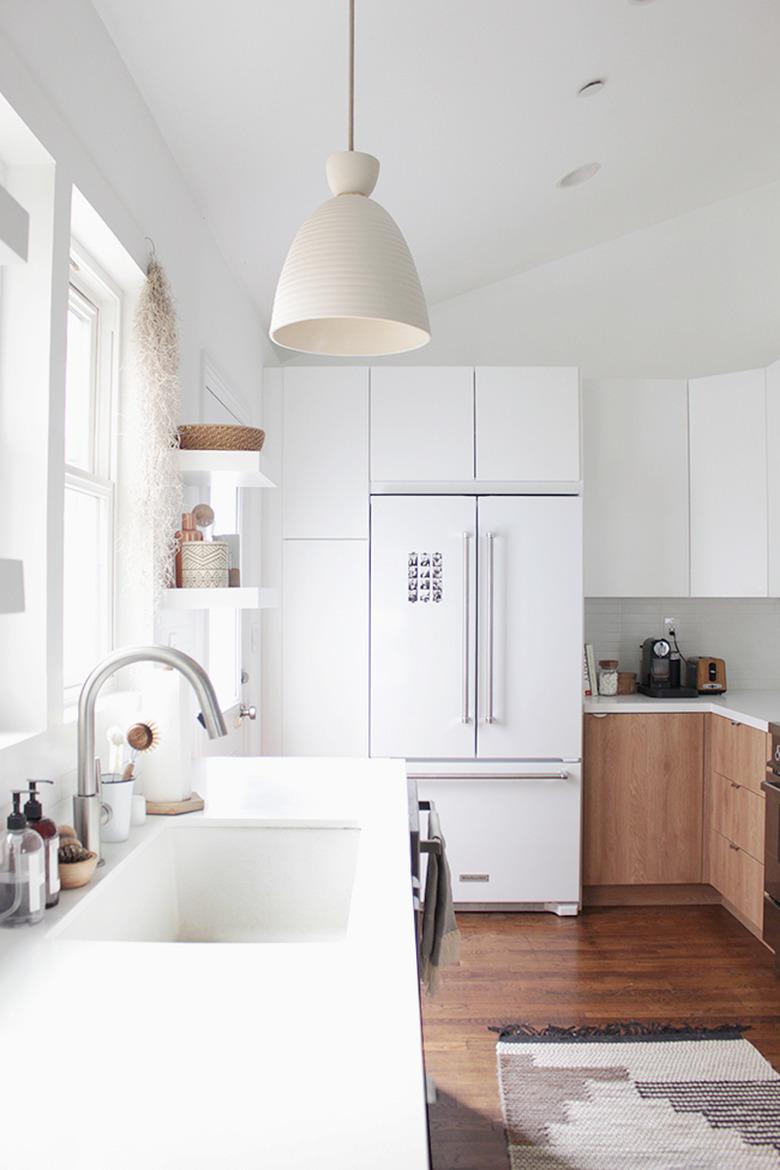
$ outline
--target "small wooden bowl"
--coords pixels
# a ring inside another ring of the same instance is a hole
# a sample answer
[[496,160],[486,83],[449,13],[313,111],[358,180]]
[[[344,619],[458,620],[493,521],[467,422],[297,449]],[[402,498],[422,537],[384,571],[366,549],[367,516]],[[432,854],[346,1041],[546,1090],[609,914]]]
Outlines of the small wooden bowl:
[[89,857],[81,861],[59,864],[59,873],[61,888],[66,889],[80,888],[89,882],[97,865],[98,858],[96,853],[90,853]]

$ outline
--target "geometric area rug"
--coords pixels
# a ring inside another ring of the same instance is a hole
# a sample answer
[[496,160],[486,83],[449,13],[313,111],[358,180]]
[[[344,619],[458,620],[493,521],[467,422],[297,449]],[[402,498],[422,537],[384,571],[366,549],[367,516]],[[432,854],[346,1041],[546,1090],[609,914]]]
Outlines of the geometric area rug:
[[780,1077],[742,1034],[743,1027],[697,1028],[623,1023],[600,1027],[539,1029],[523,1024],[498,1028],[497,1060],[501,1099],[512,1170],[763,1170],[780,1168]]

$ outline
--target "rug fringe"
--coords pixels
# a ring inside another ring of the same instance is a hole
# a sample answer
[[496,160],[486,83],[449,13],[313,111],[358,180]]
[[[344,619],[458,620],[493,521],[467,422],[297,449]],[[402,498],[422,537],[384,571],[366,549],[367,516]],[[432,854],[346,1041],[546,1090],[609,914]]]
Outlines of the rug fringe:
[[675,1025],[657,1022],[645,1023],[637,1021],[619,1021],[601,1025],[585,1025],[565,1027],[551,1024],[541,1027],[525,1023],[490,1026],[489,1030],[498,1033],[501,1041],[529,1042],[542,1041],[563,1043],[589,1041],[651,1040],[655,1041],[674,1040],[739,1039],[750,1027],[739,1024],[722,1024],[709,1027],[689,1024]]

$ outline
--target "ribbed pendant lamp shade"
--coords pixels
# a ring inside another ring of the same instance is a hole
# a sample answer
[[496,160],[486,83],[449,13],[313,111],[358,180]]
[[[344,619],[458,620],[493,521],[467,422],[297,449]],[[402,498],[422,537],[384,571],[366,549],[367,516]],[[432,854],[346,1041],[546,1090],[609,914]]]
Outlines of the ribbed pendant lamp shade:
[[414,262],[397,224],[381,206],[369,198],[380,168],[376,158],[358,151],[338,152],[328,158],[328,180],[335,194],[308,217],[298,231],[289,250],[277,285],[270,330],[271,339],[280,346],[308,353],[338,356],[375,356],[415,350],[431,340],[426,304]]

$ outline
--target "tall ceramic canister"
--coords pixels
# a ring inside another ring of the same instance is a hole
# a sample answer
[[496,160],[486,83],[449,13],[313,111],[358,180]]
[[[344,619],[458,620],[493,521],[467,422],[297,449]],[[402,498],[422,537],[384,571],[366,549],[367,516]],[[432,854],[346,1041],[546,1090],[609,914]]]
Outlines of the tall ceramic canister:
[[188,800],[192,793],[191,774],[191,738],[184,729],[194,721],[191,698],[178,671],[163,669],[151,669],[145,676],[142,688],[144,714],[156,727],[157,743],[153,749],[140,755],[136,763],[138,782],[135,788],[142,787],[146,800],[158,802]]

